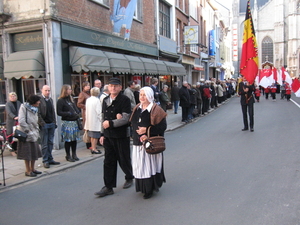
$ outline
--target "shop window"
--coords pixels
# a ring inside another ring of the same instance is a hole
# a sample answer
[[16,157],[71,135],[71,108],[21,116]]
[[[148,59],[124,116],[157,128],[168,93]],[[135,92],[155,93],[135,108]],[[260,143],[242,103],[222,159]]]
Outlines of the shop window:
[[39,78],[37,79],[23,79],[22,82],[22,87],[23,93],[22,93],[24,101],[26,101],[29,95],[33,94],[37,94],[41,93],[42,86],[43,87],[46,83],[46,79],[44,78]]

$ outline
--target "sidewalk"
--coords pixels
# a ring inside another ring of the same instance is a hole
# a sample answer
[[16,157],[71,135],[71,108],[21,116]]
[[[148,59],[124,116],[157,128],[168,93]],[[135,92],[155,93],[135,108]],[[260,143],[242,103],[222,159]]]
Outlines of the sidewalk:
[[[12,156],[9,151],[4,151],[4,162],[5,180],[6,186],[3,185],[3,179],[2,162],[0,157],[0,191],[8,188],[41,178],[42,177],[66,170],[66,169],[75,167],[82,164],[98,158],[104,156],[104,150],[102,146],[98,146],[98,148],[103,154],[91,154],[89,150],[85,148],[85,143],[81,141],[77,145],[77,155],[80,160],[76,162],[70,162],[66,161],[65,157],[65,153],[64,149],[57,150],[53,150],[53,154],[54,160],[60,162],[60,165],[50,165],[50,168],[47,169],[43,167],[42,158],[36,161],[35,165],[37,170],[43,172],[42,174],[34,178],[25,176],[25,165],[23,160],[17,160],[15,156]],[[174,130],[185,125],[186,124],[181,122],[181,107],[178,108],[178,114],[174,114],[173,110],[168,110],[167,123],[167,128],[166,132]],[[195,122],[203,117],[199,117],[194,120]]]

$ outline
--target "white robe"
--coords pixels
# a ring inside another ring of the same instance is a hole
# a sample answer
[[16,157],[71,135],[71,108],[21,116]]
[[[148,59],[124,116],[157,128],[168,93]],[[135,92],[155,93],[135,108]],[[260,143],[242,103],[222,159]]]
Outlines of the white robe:
[[158,174],[156,173],[161,173],[162,167],[162,153],[156,154],[150,154],[146,153],[145,148],[142,146],[133,145],[132,156],[132,162],[133,174],[136,179],[140,179],[149,178],[152,176]]

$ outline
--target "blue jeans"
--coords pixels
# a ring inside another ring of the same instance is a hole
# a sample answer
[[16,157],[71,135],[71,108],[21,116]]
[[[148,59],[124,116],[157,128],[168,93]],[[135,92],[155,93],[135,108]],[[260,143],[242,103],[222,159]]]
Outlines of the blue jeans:
[[54,136],[55,128],[55,124],[53,123],[48,123],[50,124],[45,124],[42,128],[40,133],[41,137],[42,152],[43,158],[43,163],[45,162],[49,162],[53,161],[52,153]]
[[174,113],[177,113],[179,104],[179,101],[175,101],[173,102],[174,106]]

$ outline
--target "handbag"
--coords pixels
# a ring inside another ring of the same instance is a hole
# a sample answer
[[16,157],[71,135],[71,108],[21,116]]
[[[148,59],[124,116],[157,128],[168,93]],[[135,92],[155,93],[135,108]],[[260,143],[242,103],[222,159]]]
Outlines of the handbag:
[[78,128],[79,130],[83,130],[83,127],[82,122],[80,118],[79,118],[75,121],[77,121]]
[[[13,138],[14,137],[18,139],[18,141],[26,142],[27,137],[27,133],[24,132],[20,130],[20,126],[18,125],[16,126],[15,127]],[[26,110],[26,124],[27,122],[27,108]]]
[[83,142],[87,143],[91,143],[91,139],[88,135],[88,131],[86,129],[83,135]]
[[18,139],[19,141],[26,142],[27,137],[27,133],[24,132],[20,130],[16,129],[14,133],[14,137]]
[[144,146],[145,148],[147,153],[150,154],[157,154],[163,152],[166,148],[165,142],[165,138],[162,136],[154,136],[150,137],[150,131],[151,125],[148,129],[147,134],[148,139],[144,142]]

